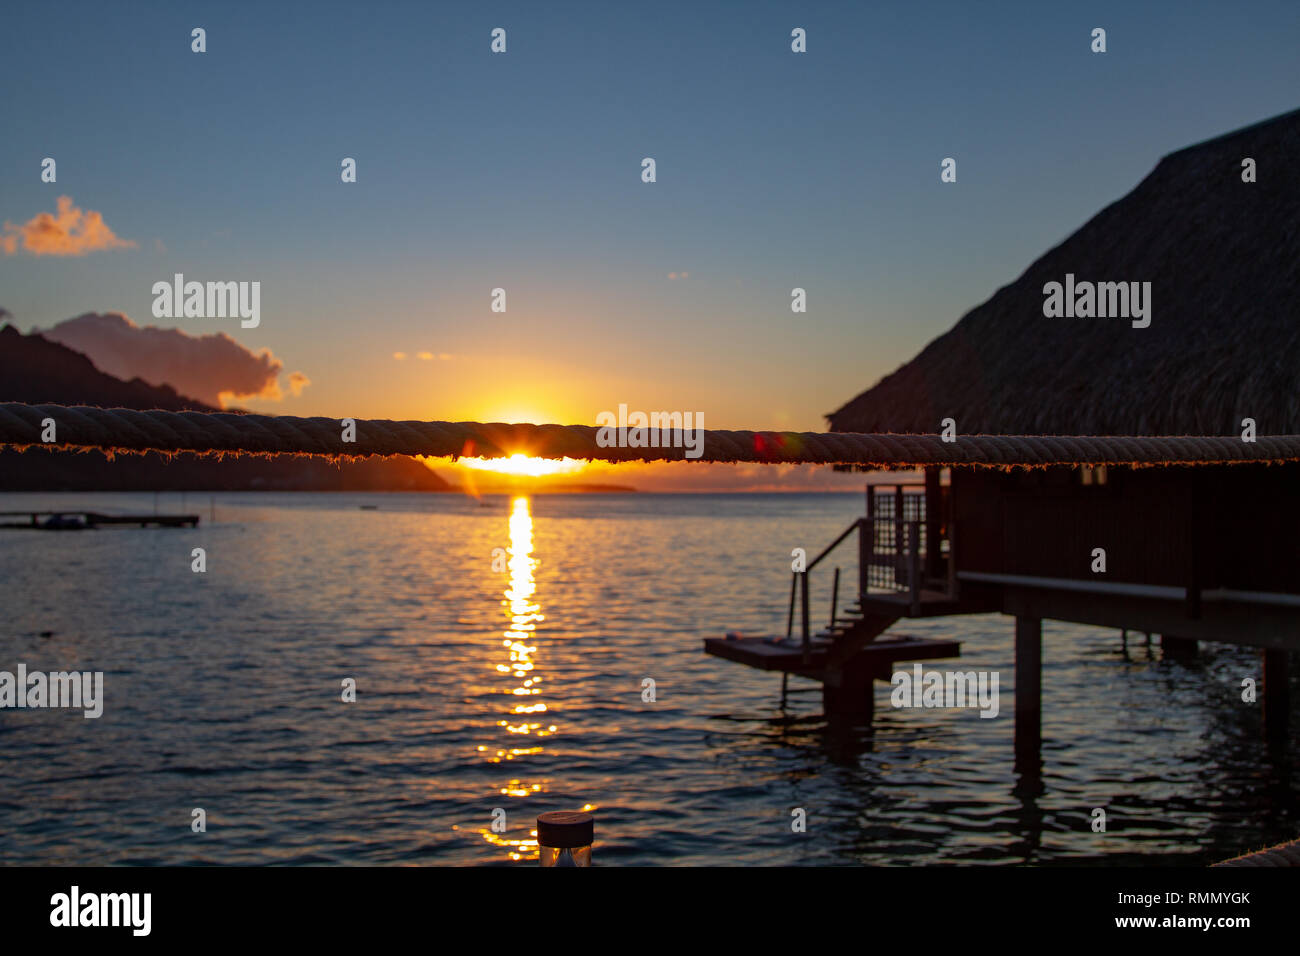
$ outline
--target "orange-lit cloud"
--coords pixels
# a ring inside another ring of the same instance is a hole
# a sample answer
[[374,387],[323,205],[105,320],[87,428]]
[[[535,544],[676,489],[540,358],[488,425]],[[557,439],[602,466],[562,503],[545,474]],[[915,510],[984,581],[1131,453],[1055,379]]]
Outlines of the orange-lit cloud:
[[[278,381],[284,364],[267,349],[254,353],[224,333],[194,336],[177,329],[137,326],[122,313],[89,313],[60,323],[40,334],[88,356],[100,370],[123,379],[138,377],[154,385],[168,384],[181,394],[218,407],[226,407],[229,401],[252,398],[279,400],[283,397]],[[311,382],[302,372],[295,372],[288,376],[288,388],[296,396]]]
[[99,212],[74,207],[72,197],[60,196],[57,200],[57,214],[42,212],[21,226],[6,221],[0,240],[0,247],[6,255],[16,254],[20,247],[34,256],[81,256],[93,251],[121,248],[136,248],[135,241],[120,239],[107,224]]
[[[455,357],[449,353],[436,353],[426,350],[422,350],[414,353],[414,357],[420,360],[427,361],[437,360],[444,361],[449,361]],[[402,361],[410,357],[409,353],[402,351],[393,351],[392,356],[395,360]]]

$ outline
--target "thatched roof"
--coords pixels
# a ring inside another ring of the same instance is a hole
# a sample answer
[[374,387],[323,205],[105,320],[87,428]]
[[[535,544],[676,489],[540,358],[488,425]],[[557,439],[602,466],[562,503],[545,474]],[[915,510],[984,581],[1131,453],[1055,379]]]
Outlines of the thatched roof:
[[[1294,163],[1300,155],[1300,114],[1298,110],[1168,155],[1131,193],[1106,208],[891,375],[828,416],[832,431],[935,433],[943,418],[955,418],[958,434],[1161,435],[1222,435],[1239,433],[1242,418],[1255,418],[1259,434],[1300,434],[1300,184]],[[1123,318],[1044,317],[1044,284],[1064,282],[1068,272],[1079,281],[1151,281],[1153,318],[1148,328],[1134,328]],[[1257,182],[1243,183],[1241,161],[1248,156],[1257,162]]]

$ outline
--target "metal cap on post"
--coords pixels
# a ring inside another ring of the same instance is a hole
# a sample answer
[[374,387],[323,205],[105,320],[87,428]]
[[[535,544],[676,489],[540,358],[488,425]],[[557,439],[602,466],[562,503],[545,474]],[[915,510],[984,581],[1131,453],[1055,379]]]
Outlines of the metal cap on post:
[[539,815],[537,819],[537,833],[539,848],[539,861],[542,866],[590,866],[591,846],[594,841],[594,819],[591,814],[579,811],[551,811]]

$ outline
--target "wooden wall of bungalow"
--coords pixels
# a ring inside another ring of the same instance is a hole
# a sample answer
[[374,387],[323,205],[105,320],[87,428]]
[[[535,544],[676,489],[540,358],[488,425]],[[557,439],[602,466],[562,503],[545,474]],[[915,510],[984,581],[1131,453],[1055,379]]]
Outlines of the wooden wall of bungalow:
[[[1069,466],[1007,472],[981,469],[954,469],[951,476],[951,518],[955,522],[958,571],[1207,589],[1219,588],[1300,594],[1300,465],[1240,465],[1093,469]],[[1105,548],[1105,575],[1092,572],[1093,550]]]

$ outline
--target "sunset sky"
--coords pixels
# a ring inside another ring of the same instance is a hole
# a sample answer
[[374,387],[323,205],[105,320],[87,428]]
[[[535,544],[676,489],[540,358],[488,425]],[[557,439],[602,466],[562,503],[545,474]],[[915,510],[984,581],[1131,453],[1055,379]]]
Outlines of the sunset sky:
[[[265,413],[390,418],[582,422],[626,402],[631,408],[702,411],[707,427],[823,429],[823,416],[895,368],[1101,208],[1131,189],[1166,152],[1297,107],[1300,3],[1117,3],[735,4],[729,12],[683,4],[546,4],[322,3],[275,10],[256,5],[47,3],[10,8],[0,44],[7,75],[0,168],[0,304],[24,332],[92,311],[197,335],[225,332],[255,355],[270,349],[275,385],[237,404]],[[180,271],[188,279],[261,281],[261,326],[246,331],[235,319],[153,319],[151,285]],[[24,228],[42,213],[58,216],[60,195],[116,237],[78,255],[34,253]],[[791,314],[790,289],[807,289],[809,313]],[[940,183],[940,160],[957,158],[958,183]],[[489,52],[490,30],[507,29],[507,54]],[[1091,54],[1089,32],[1105,27],[1109,52]],[[340,183],[341,158],[357,159],[358,182]],[[207,29],[207,53],[191,53],[190,28]],[[789,51],[794,26],[808,30],[808,53]],[[40,182],[41,159],[57,159],[57,184]],[[508,312],[489,311],[492,288],[507,289]],[[658,182],[642,184],[640,161],[655,157]]]

